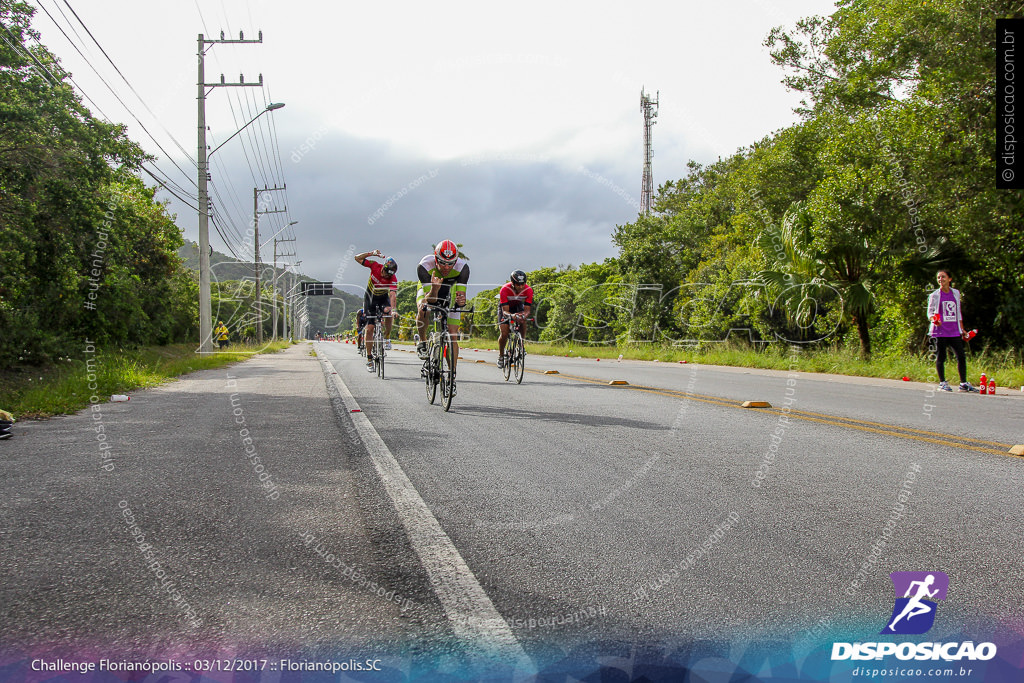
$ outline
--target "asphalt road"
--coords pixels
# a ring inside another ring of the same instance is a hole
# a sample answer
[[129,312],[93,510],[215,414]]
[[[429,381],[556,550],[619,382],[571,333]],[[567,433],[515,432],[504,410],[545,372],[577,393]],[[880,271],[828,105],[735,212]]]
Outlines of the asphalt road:
[[[931,638],[980,639],[997,629],[1019,632],[1024,592],[1019,541],[1024,460],[1004,453],[1021,439],[1022,397],[939,394],[920,384],[681,365],[530,356],[523,385],[505,382],[491,352],[465,351],[452,411],[428,404],[414,353],[396,349],[389,355],[386,380],[369,374],[351,344],[323,343],[318,362],[305,345],[132,395],[132,401],[41,423],[18,423],[15,438],[0,444],[0,666],[32,656],[223,657],[296,653],[313,658],[349,656],[385,657],[385,672],[366,680],[449,679],[462,662],[485,667],[489,656],[524,657],[543,670],[592,671],[612,663],[633,678],[638,660],[688,665],[701,659],[729,674],[751,651],[784,662],[840,641],[875,639],[894,607],[891,571],[943,571],[951,581]],[[768,401],[773,408],[740,408],[745,400]],[[99,448],[98,423],[112,447]],[[499,642],[497,655],[476,645]],[[257,471],[246,436],[264,467]]]
[[[367,373],[353,346],[322,343],[322,350],[523,646],[536,661],[597,641],[655,647],[703,639],[777,639],[780,633],[825,640],[824,634],[864,639],[878,633],[893,608],[892,571],[943,570],[950,578],[950,593],[942,606],[940,626],[947,633],[979,634],[992,625],[1018,623],[1024,614],[1024,587],[1019,547],[1024,459],[1004,454],[1010,445],[1023,442],[1020,397],[937,394],[929,386],[880,380],[843,380],[799,373],[743,371],[699,366],[529,356],[524,384],[505,383],[491,352],[464,351],[459,367],[459,390],[450,414],[427,403],[414,354],[397,350],[390,354],[385,381]],[[775,410],[738,408],[743,400],[768,400]],[[627,380],[631,386],[606,386],[611,379]]]
[[132,659],[253,656],[327,652],[352,655],[405,652],[409,643],[445,641],[446,627],[419,567],[406,564],[394,530],[376,524],[355,501],[362,487],[346,463],[358,454],[332,407],[321,369],[304,345],[219,370],[196,372],[163,387],[133,393],[128,403],[100,403],[95,410],[41,422],[21,421],[0,454],[0,653],[17,661],[26,656]]

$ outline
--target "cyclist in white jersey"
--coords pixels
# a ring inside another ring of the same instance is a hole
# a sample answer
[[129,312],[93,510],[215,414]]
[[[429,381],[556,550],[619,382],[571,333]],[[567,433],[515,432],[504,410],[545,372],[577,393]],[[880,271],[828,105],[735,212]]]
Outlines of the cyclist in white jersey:
[[[425,360],[427,353],[427,321],[425,303],[451,306],[454,292],[454,305],[460,307],[466,305],[466,287],[468,283],[470,271],[468,263],[459,256],[456,244],[450,240],[444,240],[435,248],[434,252],[424,257],[416,268],[420,285],[417,296],[417,316],[416,321],[419,339],[417,346],[417,352],[420,358]],[[458,341],[458,333],[461,323],[459,311],[451,311],[448,318],[448,327],[454,343],[454,360],[457,364],[459,348]],[[455,387],[453,382],[452,391],[454,396]]]

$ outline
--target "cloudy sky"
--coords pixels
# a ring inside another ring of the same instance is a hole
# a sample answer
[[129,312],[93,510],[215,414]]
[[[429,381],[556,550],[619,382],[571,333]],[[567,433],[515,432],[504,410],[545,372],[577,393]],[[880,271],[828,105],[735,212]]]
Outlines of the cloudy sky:
[[[206,99],[210,150],[229,140],[212,158],[213,202],[224,237],[211,230],[211,243],[220,251],[252,259],[253,188],[287,184],[287,191],[260,193],[260,215],[261,242],[281,230],[305,274],[361,288],[366,272],[351,262],[351,251],[381,250],[397,258],[402,279],[413,279],[415,263],[442,238],[464,243],[476,284],[504,282],[509,271],[596,261],[616,254],[610,238],[615,226],[632,221],[638,213],[643,160],[640,88],[659,95],[660,109],[653,132],[655,185],[684,176],[687,160],[710,162],[793,122],[798,95],[786,91],[762,41],[772,27],[834,10],[827,0],[651,1],[639,4],[525,0],[514,4],[444,0],[433,2],[282,2],[221,0],[174,0],[160,3],[131,0],[31,0],[38,9],[34,25],[102,115],[128,125],[129,135],[158,157],[154,168],[196,200],[197,35],[253,38],[262,30],[263,44],[209,46],[205,81],[256,81],[262,73],[264,88],[213,88]],[[198,239],[196,212],[164,191],[187,239]],[[286,107],[264,115],[234,138],[227,138],[271,102],[284,102]],[[260,254],[266,262],[272,255],[269,244]]]

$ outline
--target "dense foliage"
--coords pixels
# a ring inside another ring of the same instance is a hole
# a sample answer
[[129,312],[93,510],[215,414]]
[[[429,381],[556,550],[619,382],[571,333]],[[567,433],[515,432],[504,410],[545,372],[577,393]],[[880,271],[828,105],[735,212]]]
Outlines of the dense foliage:
[[[1020,13],[1017,4],[994,0],[841,0],[832,16],[806,18],[791,28],[775,28],[765,41],[788,86],[804,95],[799,122],[710,164],[689,163],[685,176],[660,186],[652,214],[613,229],[618,257],[576,267],[543,268],[528,274],[537,296],[531,337],[547,342],[696,344],[737,338],[753,344],[776,341],[849,345],[864,355],[922,350],[927,327],[923,310],[937,267],[949,268],[962,292],[967,326],[980,328],[983,341],[996,348],[1018,348],[1024,336],[1024,231],[1021,192],[995,188],[995,19]],[[99,121],[82,104],[54,56],[41,46],[30,26],[33,8],[26,3],[0,0],[0,293],[0,369],[77,352],[86,338],[100,343],[149,344],[197,338],[197,282],[175,253],[182,244],[180,229],[136,174],[146,157],[120,126]],[[213,289],[215,309],[242,336],[253,333],[243,322],[254,298],[233,275]],[[348,327],[358,295],[330,309],[328,300],[309,301],[310,332]],[[465,322],[475,335],[496,336],[496,289],[475,296]],[[402,334],[411,334],[414,283],[404,283],[399,298]]]
[[[1021,192],[995,188],[995,19],[1020,12],[1014,3],[986,0],[841,0],[832,16],[803,19],[791,30],[776,27],[765,41],[775,62],[785,70],[785,84],[805,95],[799,122],[708,166],[691,163],[686,177],[660,186],[653,214],[616,228],[613,238],[620,251],[616,260],[555,273],[548,269],[529,274],[548,289],[540,339],[714,342],[737,337],[749,340],[854,344],[863,355],[921,350],[926,338],[925,300],[938,267],[949,268],[963,296],[966,325],[981,329],[985,342],[999,349],[1019,346],[1024,336],[1024,231]],[[490,291],[477,299],[480,307],[489,306]]]
[[29,45],[27,38],[39,38],[29,25],[34,9],[24,3],[0,0],[0,22],[5,41],[0,42],[0,369],[21,363],[40,363],[60,354],[80,354],[85,339],[102,344],[155,344],[181,339],[196,329],[197,284],[182,268],[175,252],[182,242],[181,233],[163,206],[135,174],[145,157],[140,148],[125,137],[123,127],[98,121],[82,104],[55,58],[41,45]]

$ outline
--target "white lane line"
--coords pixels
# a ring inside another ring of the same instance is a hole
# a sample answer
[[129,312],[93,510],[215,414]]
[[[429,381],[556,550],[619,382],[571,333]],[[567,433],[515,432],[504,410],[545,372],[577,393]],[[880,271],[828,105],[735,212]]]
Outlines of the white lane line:
[[[426,570],[431,584],[459,641],[487,659],[495,659],[522,670],[536,670],[507,623],[501,616],[453,544],[364,413],[357,412],[350,415],[406,531],[412,546]],[[360,409],[353,396],[317,346],[317,353],[326,376],[333,381],[348,409]]]

